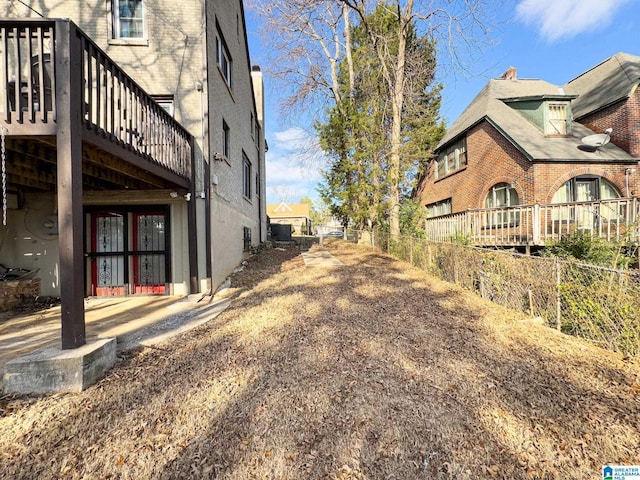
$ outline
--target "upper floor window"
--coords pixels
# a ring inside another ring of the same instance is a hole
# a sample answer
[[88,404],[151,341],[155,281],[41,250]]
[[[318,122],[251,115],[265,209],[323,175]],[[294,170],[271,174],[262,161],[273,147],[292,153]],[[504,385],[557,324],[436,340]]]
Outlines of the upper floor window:
[[434,174],[436,179],[441,178],[467,165],[466,142],[466,138],[463,138],[450,145],[439,154],[436,161],[436,168]]
[[144,27],[143,4],[143,0],[113,0],[113,37],[116,39],[140,39],[144,38]]
[[547,114],[548,118],[545,127],[545,135],[566,135],[570,132],[568,113],[568,103],[547,103]]
[[242,178],[243,182],[243,196],[247,198],[251,198],[251,164],[249,160],[243,154],[243,174]]
[[232,85],[232,60],[225,43],[222,38],[221,34],[218,31],[218,35],[216,37],[216,62],[228,86],[231,87]]

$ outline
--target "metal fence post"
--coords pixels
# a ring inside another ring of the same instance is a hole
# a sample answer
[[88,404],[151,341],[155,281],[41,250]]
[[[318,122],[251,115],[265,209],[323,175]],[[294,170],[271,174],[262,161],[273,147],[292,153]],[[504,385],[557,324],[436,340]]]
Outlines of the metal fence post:
[[561,282],[561,275],[560,262],[555,258],[554,264],[556,275],[556,326],[557,330],[561,330],[561,294],[560,290]]
[[409,245],[410,251],[410,262],[413,266],[413,247],[414,241],[413,237],[409,237],[409,241],[410,241]]

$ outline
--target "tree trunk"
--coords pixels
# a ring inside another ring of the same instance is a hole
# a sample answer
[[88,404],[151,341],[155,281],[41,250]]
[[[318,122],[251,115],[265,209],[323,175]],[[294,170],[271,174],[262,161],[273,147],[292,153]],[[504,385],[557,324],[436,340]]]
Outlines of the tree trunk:
[[401,162],[400,153],[402,122],[402,110],[404,103],[404,99],[407,33],[407,26],[411,19],[413,8],[414,0],[408,0],[403,14],[398,7],[398,50],[393,82],[390,86],[392,91],[392,118],[390,164],[390,202],[389,225],[391,235],[400,235],[399,213],[400,209],[400,178]]

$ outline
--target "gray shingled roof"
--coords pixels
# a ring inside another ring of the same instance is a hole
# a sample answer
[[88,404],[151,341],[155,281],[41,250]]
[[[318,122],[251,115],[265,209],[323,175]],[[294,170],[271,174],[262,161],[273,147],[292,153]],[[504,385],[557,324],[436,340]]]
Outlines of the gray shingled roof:
[[564,88],[567,93],[579,95],[572,105],[574,118],[578,119],[594,111],[628,97],[640,81],[640,57],[624,53],[618,53],[586,72],[567,83]]
[[[442,147],[485,118],[531,160],[582,161],[606,160],[617,161],[635,161],[633,157],[623,150],[610,143],[596,152],[585,151],[578,148],[582,144],[580,138],[596,133],[576,122],[572,122],[572,137],[546,137],[542,131],[517,111],[508,106],[503,100],[509,99],[546,96],[585,95],[580,87],[586,88],[594,81],[588,78],[572,81],[572,91],[537,79],[500,79],[492,79],[476,97],[449,129],[437,147]],[[619,80],[620,73],[611,67],[608,73],[618,79],[617,85],[624,83]],[[634,69],[627,67],[624,74],[626,78],[633,78]],[[598,75],[607,81],[607,70],[598,70]],[[575,117],[575,105],[581,97],[572,102],[572,109]],[[640,61],[640,57],[626,56]],[[586,99],[582,99],[582,105],[587,105]],[[608,62],[604,63],[589,72],[594,71]]]

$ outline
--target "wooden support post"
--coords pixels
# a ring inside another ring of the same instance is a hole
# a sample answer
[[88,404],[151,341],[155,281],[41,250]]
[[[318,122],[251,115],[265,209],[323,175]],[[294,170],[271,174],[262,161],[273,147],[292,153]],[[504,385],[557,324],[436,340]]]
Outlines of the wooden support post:
[[534,206],[532,218],[532,240],[534,245],[541,245],[543,242],[541,233],[541,229],[542,225],[541,224],[540,206],[537,202]]
[[56,50],[55,55],[56,91],[57,155],[57,181],[60,282],[62,336],[62,349],[77,348],[85,344],[84,289],[83,221],[82,148],[81,115],[81,99],[82,79],[82,50],[80,41],[76,34],[76,28],[70,21],[56,21]]

